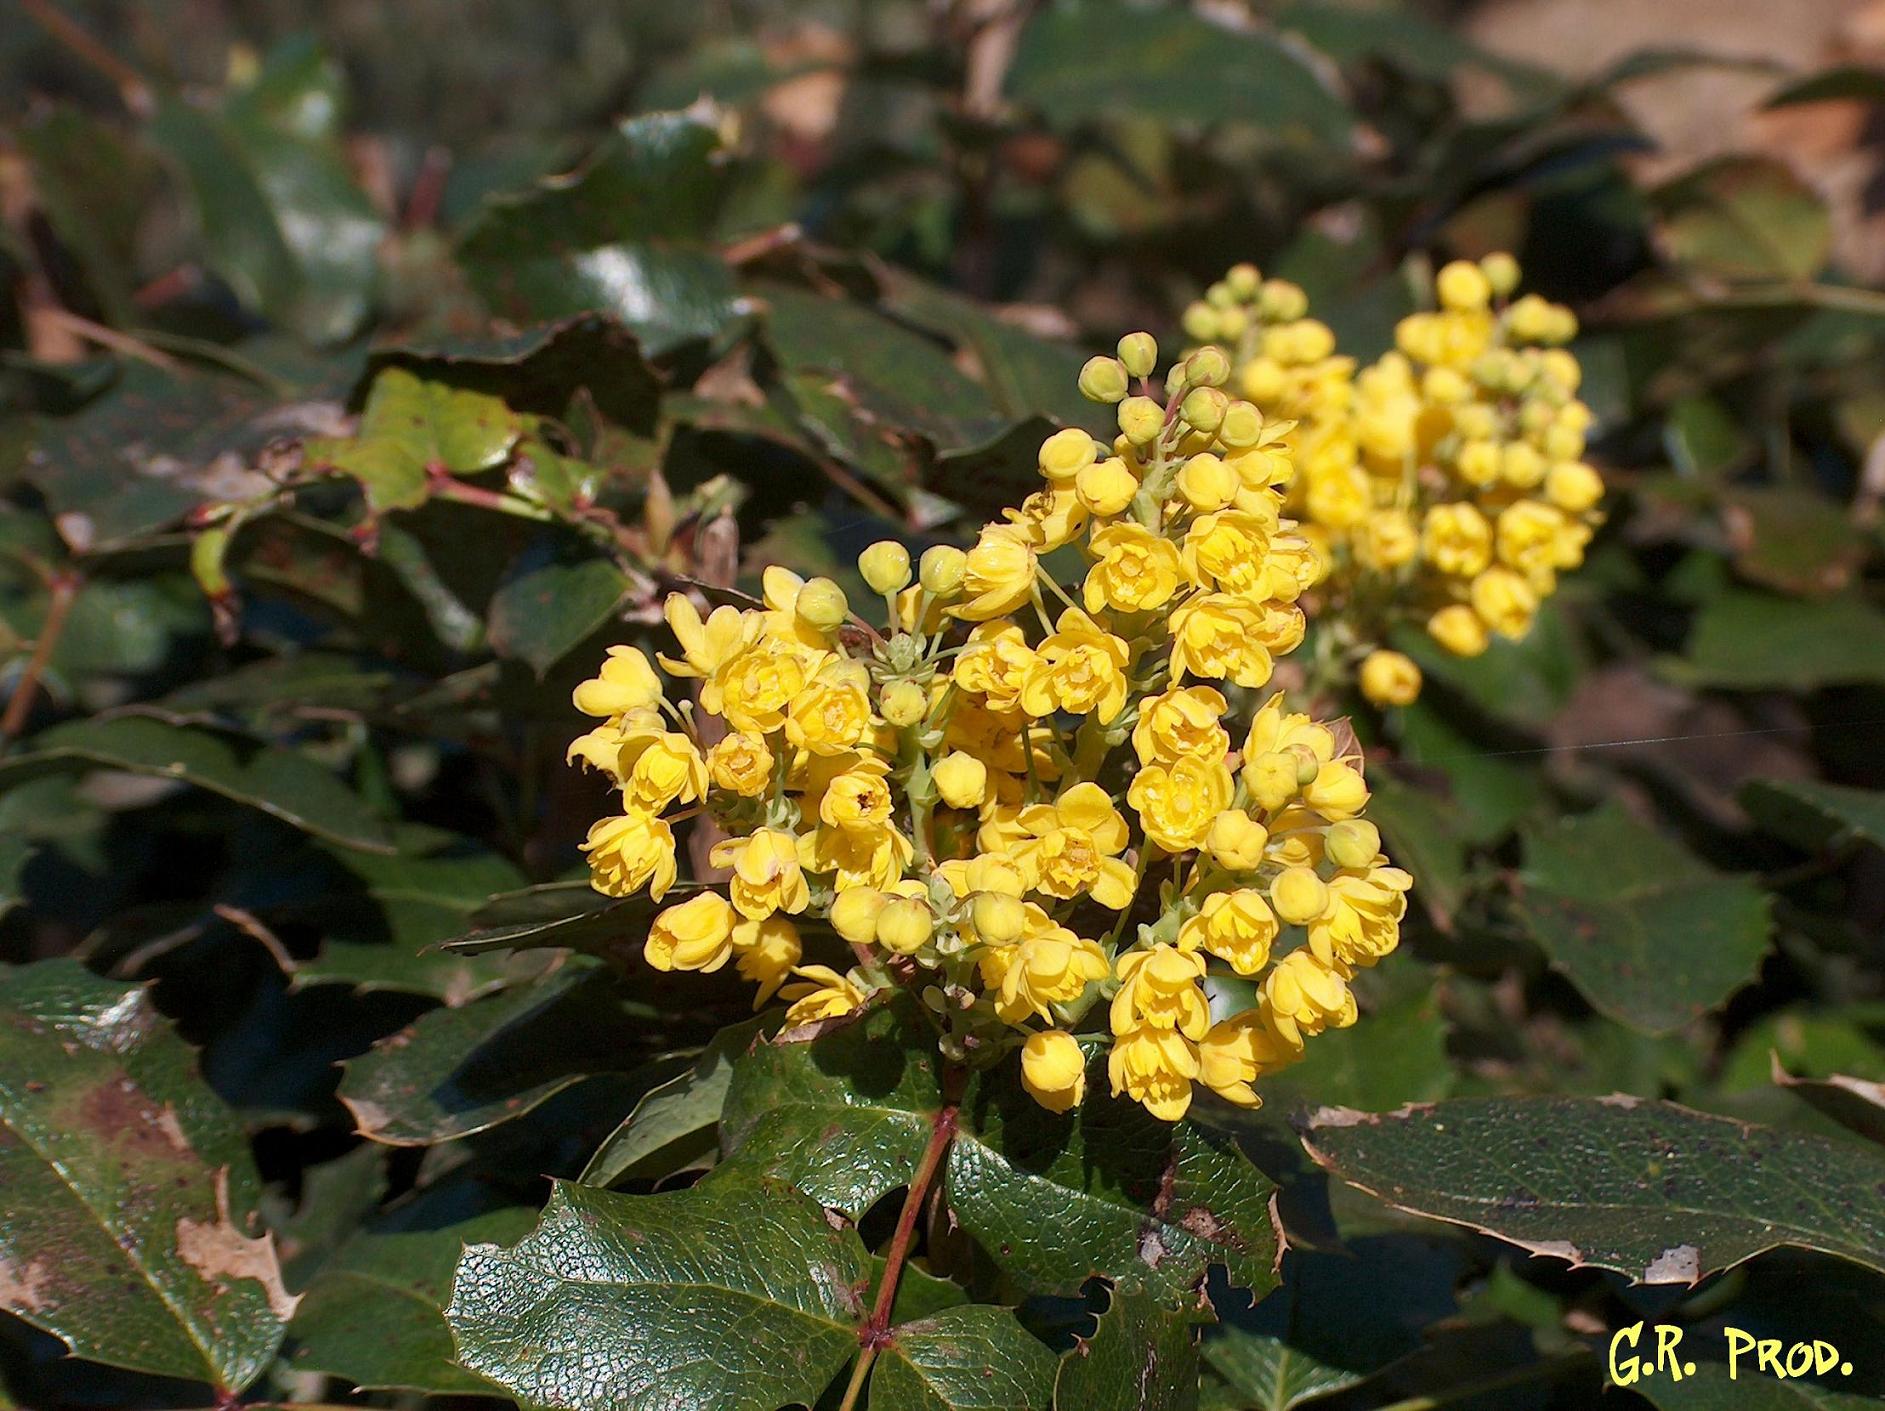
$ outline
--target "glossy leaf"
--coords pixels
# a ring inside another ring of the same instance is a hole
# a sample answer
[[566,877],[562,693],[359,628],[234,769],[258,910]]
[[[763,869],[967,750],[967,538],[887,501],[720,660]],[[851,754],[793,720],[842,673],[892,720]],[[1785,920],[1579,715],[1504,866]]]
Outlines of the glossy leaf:
[[0,979],[0,1183],[8,1193],[0,1227],[0,1307],[63,1339],[80,1357],[237,1391],[251,1384],[271,1364],[294,1303],[284,1289],[274,1246],[256,1214],[260,1185],[241,1127],[198,1076],[194,1057],[139,988],[97,978],[69,959],[17,969]]
[[344,473],[359,481],[371,507],[377,512],[415,508],[429,498],[431,473],[469,474],[502,464],[520,435],[521,421],[497,397],[424,380],[402,367],[388,367],[375,378],[355,438],[309,440],[303,449],[310,467]]
[[589,1411],[663,1411],[677,1405],[713,1406],[728,1411],[772,1411],[784,1402],[812,1403],[855,1352],[867,1258],[855,1231],[784,1185],[716,1177],[692,1188],[649,1196],[629,1196],[568,1184],[557,1185],[536,1229],[508,1251],[485,1243],[468,1248],[459,1264],[447,1313],[462,1364],[528,1403]]
[[1557,1097],[1460,1099],[1380,1115],[1326,1108],[1314,1118],[1303,1142],[1313,1157],[1335,1175],[1403,1209],[1480,1229],[1534,1252],[1620,1272],[1645,1283],[1690,1283],[1773,1247],[1792,1245],[1834,1254],[1874,1269],[1885,1269],[1885,1209],[1875,1195],[1885,1177],[1885,1156],[1855,1143],[1734,1121],[1663,1102],[1621,1097],[1590,1099]]
[[1670,1033],[1716,1006],[1754,977],[1767,944],[1770,925],[1766,895],[1751,879],[1718,874],[1676,844],[1613,807],[1566,821],[1528,838],[1520,915],[1529,933],[1601,1011],[1648,1034]]
[[1199,1359],[1194,1329],[1186,1315],[1159,1306],[1153,1300],[1115,1290],[1092,1338],[1062,1357],[1056,1378],[1054,1404],[1056,1411],[1191,1411],[1197,1404]]
[[613,560],[588,547],[547,537],[526,549],[509,567],[493,595],[489,609],[489,638],[499,655],[519,658],[541,675],[610,619],[630,588],[630,579]]
[[1018,1323],[1010,1310],[986,1304],[965,1304],[892,1328],[890,1339],[872,1366],[867,1406],[873,1411],[1048,1411],[1057,1366],[1052,1353]]
[[644,1095],[631,1113],[592,1156],[579,1177],[584,1184],[607,1186],[637,1175],[665,1176],[712,1151],[736,1061],[752,1047],[765,1021],[757,1019],[723,1029],[692,1065]]

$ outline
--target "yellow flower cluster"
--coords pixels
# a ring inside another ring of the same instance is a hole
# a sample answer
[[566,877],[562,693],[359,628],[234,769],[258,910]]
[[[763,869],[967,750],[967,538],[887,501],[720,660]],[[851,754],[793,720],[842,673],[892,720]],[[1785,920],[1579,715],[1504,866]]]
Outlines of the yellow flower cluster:
[[1288,500],[1327,566],[1317,594],[1330,625],[1331,658],[1351,669],[1362,694],[1378,705],[1410,704],[1421,691],[1421,672],[1407,656],[1379,646],[1393,627],[1417,623],[1445,650],[1464,657],[1484,652],[1493,635],[1522,638],[1562,572],[1580,565],[1604,489],[1598,473],[1583,459],[1591,412],[1577,397],[1581,367],[1565,346],[1578,331],[1572,313],[1531,293],[1514,299],[1521,272],[1511,256],[1497,253],[1479,262],[1453,261],[1435,277],[1438,310],[1410,315],[1396,327],[1396,348],[1365,368],[1338,352],[1332,331],[1311,317],[1301,289],[1237,265],[1182,316],[1187,336],[1234,349],[1238,390],[1267,413],[1298,421],[1292,447],[1300,471]]
[[[768,568],[760,604],[701,612],[678,593],[665,609],[681,655],[657,658],[669,677],[693,683],[672,699],[642,652],[618,646],[574,703],[600,722],[569,750],[618,786],[623,811],[594,824],[586,845],[595,888],[611,896],[678,891],[674,825],[687,817],[716,830],[710,860],[729,874],[654,917],[645,954],[655,968],[712,971],[732,960],[766,1000],[781,995],[789,1028],[845,1014],[898,986],[915,993],[949,1060],[986,1066],[1017,1050],[1025,1088],[1055,1112],[1082,1101],[1090,1061],[1105,1047],[1110,1086],[1166,1121],[1183,1116],[1198,1084],[1236,1103],[1256,1105],[1255,1080],[1299,1057],[1310,1036],[1357,1020],[1350,980],[1396,947],[1411,878],[1383,856],[1353,738],[1265,696],[1275,661],[1305,637],[1300,598],[1321,572],[1313,546],[1284,514],[1290,428],[1225,390],[1233,368],[1220,348],[1200,348],[1155,382],[1157,343],[1140,332],[1082,370],[1081,390],[1115,409],[1119,433],[1106,445],[1078,428],[1055,432],[1039,449],[1043,487],[963,549],[932,546],[915,566],[902,545],[879,542],[859,557],[860,576],[884,604],[880,627],[855,614],[838,584]],[[1047,570],[1047,557],[1083,564],[1079,583],[1065,587]],[[849,965],[804,963],[817,944]]]

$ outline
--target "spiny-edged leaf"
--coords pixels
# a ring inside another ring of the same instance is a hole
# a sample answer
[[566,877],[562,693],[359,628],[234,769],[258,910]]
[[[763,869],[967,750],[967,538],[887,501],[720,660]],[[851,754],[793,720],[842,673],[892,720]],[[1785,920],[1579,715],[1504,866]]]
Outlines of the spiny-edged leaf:
[[0,979],[0,1186],[7,1193],[0,1221],[0,1307],[63,1339],[80,1357],[239,1391],[254,1381],[272,1361],[294,1302],[285,1292],[272,1239],[262,1231],[256,1208],[260,1185],[241,1127],[197,1075],[195,1059],[139,988],[94,977],[71,959],[20,968]]
[[867,1258],[855,1231],[782,1183],[744,1181],[723,1173],[686,1190],[634,1197],[559,1182],[537,1228],[509,1251],[484,1243],[467,1249],[459,1264],[447,1313],[462,1364],[529,1403],[585,1411],[665,1411],[678,1406],[714,1407],[719,1411],[773,1411],[783,1403],[812,1404],[855,1352]]
[[732,1080],[736,1060],[751,1048],[767,1021],[756,1019],[724,1028],[690,1066],[645,1094],[631,1113],[590,1158],[579,1178],[584,1184],[606,1186],[637,1175],[665,1176],[712,1152],[724,1102]]
[[1635,1097],[1459,1099],[1378,1115],[1331,1108],[1317,1114],[1303,1140],[1314,1159],[1341,1178],[1403,1209],[1470,1226],[1539,1253],[1621,1272],[1645,1283],[1690,1283],[1773,1247],[1791,1245],[1832,1253],[1878,1270],[1885,1267],[1885,1155],[1853,1142],[1749,1124]]
[[608,621],[628,590],[631,580],[612,559],[563,535],[547,533],[527,547],[507,569],[492,598],[487,618],[491,646],[502,656],[521,659],[541,675]]
[[630,1042],[638,1026],[659,1016],[654,1006],[628,998],[611,973],[572,964],[548,978],[458,1007],[431,1011],[345,1066],[339,1092],[363,1135],[392,1146],[424,1145],[461,1138],[527,1113],[550,1097],[593,1075],[620,1071],[635,1062]]
[[1813,780],[1755,780],[1745,785],[1740,794],[1741,803],[1767,829],[1811,849],[1819,849],[1849,835],[1885,848],[1885,792],[1855,788]]
[[1093,1336],[1061,1358],[1053,1394],[1055,1411],[1190,1411],[1197,1406],[1199,1356],[1192,1323],[1184,1314],[1163,1308],[1150,1299],[1115,1290]]
[[427,1190],[358,1233],[336,1253],[305,1292],[289,1328],[295,1369],[340,1377],[360,1388],[414,1390],[436,1395],[496,1395],[497,1387],[458,1365],[443,1309],[450,1298],[455,1267],[467,1244],[511,1245],[535,1225],[537,1211],[522,1206],[493,1207],[472,1182],[457,1181]]
[[[1642,1395],[1658,1411],[1877,1411],[1879,1398],[1868,1394],[1846,1392],[1815,1382],[1776,1379],[1754,1367],[1754,1353],[1744,1351],[1732,1376],[1725,1362],[1697,1361],[1692,1372],[1685,1370],[1679,1381],[1666,1373],[1644,1377],[1629,1389]],[[1647,1330],[1638,1354],[1647,1365],[1654,1362],[1654,1345]],[[1837,1329],[1826,1329],[1831,1342],[1840,1342]]]
[[1682,176],[1655,194],[1655,202],[1662,213],[1661,239],[1673,259],[1705,275],[1742,279],[1810,279],[1827,260],[1832,238],[1830,214],[1817,193],[1785,164],[1773,159],[1735,156],[1716,159]]
[[1885,682],[1885,616],[1857,596],[1804,600],[1748,591],[1729,591],[1712,598],[1698,613],[1683,659],[1665,663],[1666,674],[1687,684],[1737,690],[1812,690],[1829,685]]
[[1173,123],[1246,122],[1271,134],[1341,144],[1349,139],[1353,121],[1346,107],[1299,58],[1267,34],[1216,23],[1182,9],[1153,9],[1107,3],[1042,9],[1027,25],[1008,78],[1008,93],[1061,127],[1127,114]]
[[1601,1012],[1650,1034],[1671,1033],[1716,1006],[1754,977],[1767,946],[1769,923],[1767,896],[1751,879],[1718,874],[1675,843],[1610,806],[1588,815],[1561,821],[1528,837],[1520,914],[1530,934]]
[[30,738],[27,750],[0,762],[0,783],[11,784],[55,770],[90,767],[121,770],[195,785],[266,812],[321,839],[349,848],[378,852],[392,852],[388,826],[327,767],[294,749],[264,745],[150,715],[74,721],[52,727]]
[[1291,1249],[1284,1258],[1284,1284],[1248,1310],[1233,1310],[1203,1343],[1204,1359],[1256,1409],[1284,1411],[1304,1401],[1356,1383],[1421,1346],[1423,1328],[1456,1312],[1455,1288],[1463,1273],[1463,1261],[1454,1245],[1414,1234],[1351,1238],[1338,1253]]
[[498,311],[511,318],[554,319],[603,311],[629,327],[653,353],[719,333],[736,314],[732,274],[708,244],[729,174],[717,111],[702,107],[679,112],[651,113],[624,120],[577,172],[547,181],[531,191],[489,200],[461,241],[459,254],[475,290]]
[[405,367],[391,366],[375,376],[356,437],[308,440],[303,453],[312,469],[337,471],[357,479],[375,512],[416,507],[427,500],[430,473],[472,474],[502,464],[520,436],[521,420],[501,400],[490,395],[423,379]]
[[964,1304],[895,1328],[872,1368],[868,1404],[870,1411],[1047,1411],[1054,1387],[1056,1360],[1043,1344],[1024,1329],[1008,1309],[987,1304]]

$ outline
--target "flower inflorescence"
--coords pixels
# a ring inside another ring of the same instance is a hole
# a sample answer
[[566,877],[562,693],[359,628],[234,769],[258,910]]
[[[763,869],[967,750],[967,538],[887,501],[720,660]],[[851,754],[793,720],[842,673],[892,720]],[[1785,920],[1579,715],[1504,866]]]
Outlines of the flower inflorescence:
[[[1357,748],[1347,730],[1290,710],[1269,686],[1276,660],[1304,640],[1303,594],[1323,572],[1312,542],[1285,513],[1292,425],[1227,392],[1233,362],[1215,345],[1196,349],[1156,382],[1157,343],[1138,332],[1081,371],[1082,392],[1113,407],[1119,432],[1105,445],[1081,429],[1058,430],[1039,449],[1042,488],[982,530],[972,548],[930,547],[915,565],[902,545],[883,541],[859,556],[860,575],[882,602],[881,627],[856,614],[838,584],[768,568],[762,604],[701,612],[679,593],[665,607],[680,653],[659,665],[693,692],[674,696],[639,649],[617,646],[574,703],[601,722],[569,747],[618,786],[623,812],[595,823],[585,845],[597,890],[662,898],[678,885],[674,823],[700,813],[722,834],[709,856],[728,876],[656,915],[644,951],[655,968],[712,971],[732,962],[796,1027],[851,1012],[897,986],[915,992],[950,1061],[991,1065],[1018,1050],[1023,1084],[1044,1107],[1064,1111],[1083,1099],[1090,1053],[1107,1045],[1109,1085],[1166,1121],[1183,1116],[1198,1084],[1238,1104],[1256,1105],[1255,1081],[1300,1057],[1308,1038],[1357,1021],[1351,979],[1395,948],[1412,878],[1383,855]],[[844,970],[806,959],[818,932],[852,953]],[[1083,564],[1078,583],[1057,582],[1048,561]]]
[[1421,673],[1408,657],[1381,644],[1402,623],[1419,626],[1444,650],[1463,657],[1484,653],[1493,637],[1522,638],[1563,572],[1579,565],[1598,517],[1603,481],[1583,457],[1592,413],[1577,396],[1582,369],[1566,345],[1578,332],[1574,314],[1531,293],[1514,298],[1521,272],[1510,255],[1494,254],[1479,262],[1454,261],[1435,276],[1437,310],[1409,315],[1396,328],[1396,348],[1365,368],[1339,352],[1331,329],[1311,317],[1301,289],[1238,265],[1183,313],[1186,335],[1231,349],[1237,386],[1248,399],[1298,423],[1292,446],[1299,471],[1287,501],[1326,568],[1316,588],[1323,616],[1362,693],[1377,705],[1409,705],[1421,691]]

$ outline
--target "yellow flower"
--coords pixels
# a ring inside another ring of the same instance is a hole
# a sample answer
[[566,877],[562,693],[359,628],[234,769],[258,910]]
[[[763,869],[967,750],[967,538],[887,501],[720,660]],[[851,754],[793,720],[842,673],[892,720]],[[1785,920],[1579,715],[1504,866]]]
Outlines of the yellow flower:
[[591,827],[582,848],[588,855],[592,887],[607,896],[626,897],[647,886],[652,898],[659,901],[676,879],[675,843],[670,825],[650,813],[632,810],[622,816],[599,819]]
[[805,655],[769,637],[739,651],[723,661],[701,688],[701,704],[707,711],[722,715],[734,729],[764,734],[777,730],[784,721],[786,707],[804,686],[810,673]]
[[1040,1105],[1055,1113],[1066,1113],[1084,1100],[1086,1057],[1071,1034],[1056,1029],[1031,1033],[1022,1048],[1021,1069],[1024,1088]]
[[1086,895],[1115,911],[1129,904],[1135,888],[1133,869],[1118,857],[1130,839],[1127,824],[1102,788],[1086,781],[1067,790],[1055,803],[1027,806],[1016,820],[1022,836],[1010,850],[1030,889],[1063,899]]
[[1552,504],[1569,513],[1582,514],[1594,508],[1603,497],[1604,487],[1601,477],[1591,466],[1578,461],[1564,461],[1550,467],[1544,482],[1545,494]]
[[783,1022],[788,1029],[851,1013],[863,1004],[868,995],[849,975],[841,975],[825,965],[794,967],[791,973],[803,977],[801,982],[785,986],[779,994],[790,1003]]
[[1038,454],[1038,464],[1044,478],[1055,483],[1070,483],[1082,469],[1093,462],[1097,453],[1096,443],[1090,434],[1083,430],[1069,427],[1054,433],[1043,441]]
[[1184,568],[1176,545],[1137,523],[1119,523],[1098,530],[1089,542],[1096,561],[1086,575],[1083,592],[1086,608],[1093,613],[1108,608],[1122,612],[1146,611],[1163,605],[1174,595],[1183,580]]
[[652,922],[643,952],[649,964],[657,970],[716,971],[725,963],[733,951],[732,938],[736,917],[733,907],[717,892],[705,891],[659,913]]
[[1090,518],[1090,512],[1079,496],[1077,488],[1054,486],[1027,496],[1019,509],[1006,509],[1004,514],[1011,525],[1024,534],[1035,553],[1047,553],[1072,541],[1086,526]]
[[1175,1030],[1146,1027],[1116,1038],[1110,1053],[1108,1066],[1111,1089],[1115,1096],[1124,1094],[1141,1103],[1152,1116],[1174,1123],[1184,1116],[1191,1102],[1191,1082],[1200,1072],[1198,1047]]
[[1336,530],[1349,529],[1363,522],[1369,513],[1373,502],[1372,487],[1367,473],[1356,464],[1341,466],[1329,466],[1310,476],[1304,503],[1308,515],[1318,523]]
[[1132,744],[1142,764],[1191,756],[1222,762],[1229,748],[1229,736],[1220,722],[1229,710],[1223,694],[1210,686],[1174,687],[1157,696],[1142,700],[1132,734]]
[[1117,637],[1100,629],[1087,614],[1071,607],[1062,612],[1054,633],[1042,642],[1022,690],[1021,705],[1031,716],[1044,717],[1060,709],[1079,714],[1095,714],[1102,723],[1112,721],[1122,709],[1129,689],[1125,669],[1130,656],[1127,645]]
[[1236,1014],[1213,1026],[1199,1045],[1199,1080],[1223,1098],[1243,1107],[1258,1107],[1261,1101],[1251,1085],[1257,1078],[1291,1064],[1301,1054],[1280,1037],[1264,1006]]
[[1471,585],[1472,610],[1495,632],[1510,639],[1522,638],[1529,629],[1538,607],[1538,597],[1528,582],[1513,570],[1494,566],[1479,574]]
[[1187,530],[1181,552],[1183,565],[1194,581],[1203,586],[1245,596],[1268,597],[1269,576],[1266,563],[1273,524],[1243,510],[1228,510],[1200,516]]
[[1140,489],[1140,481],[1122,458],[1115,456],[1090,464],[1080,471],[1073,488],[1080,506],[1093,515],[1107,517],[1118,515],[1130,505]]
[[855,748],[872,728],[873,720],[869,695],[870,676],[863,664],[834,658],[823,665],[809,682],[790,699],[785,725],[786,738],[794,745],[822,755],[838,754]]
[[1207,895],[1200,913],[1184,921],[1177,938],[1181,947],[1204,950],[1228,962],[1239,975],[1254,976],[1268,963],[1271,947],[1280,929],[1278,921],[1261,893],[1251,887]]
[[856,766],[831,777],[818,801],[818,816],[824,824],[849,832],[877,833],[887,827],[890,821],[893,805],[890,787],[885,776],[886,767],[880,759],[859,757],[855,761]]
[[987,524],[982,530],[975,545],[968,551],[962,588],[967,600],[951,608],[953,615],[977,622],[1000,617],[1029,601],[1034,591],[1036,569],[1034,548],[1027,532],[1010,524]]
[[891,825],[875,828],[820,827],[800,838],[800,866],[815,873],[835,873],[833,887],[841,892],[857,886],[888,890],[900,879],[913,854],[913,844]]
[[1403,653],[1387,650],[1374,650],[1363,660],[1358,675],[1358,684],[1364,697],[1377,706],[1406,706],[1418,698],[1422,684],[1422,675],[1418,666]]
[[808,886],[802,872],[797,838],[781,829],[762,828],[745,837],[725,839],[715,845],[709,855],[714,866],[731,867],[733,874],[729,889],[734,907],[748,919],[762,919],[778,911],[796,914],[804,911],[809,902]]
[[1341,977],[1321,964],[1310,950],[1296,950],[1275,964],[1261,984],[1277,1034],[1292,1048],[1300,1048],[1305,1038],[1322,1032],[1327,1027],[1343,1028],[1354,1024],[1358,1014],[1354,998]]
[[1413,884],[1413,878],[1401,868],[1383,867],[1341,872],[1328,883],[1329,904],[1322,914],[1308,925],[1309,948],[1323,965],[1346,977],[1357,967],[1369,967],[1398,946],[1400,922],[1406,911],[1406,894]]
[[1229,680],[1247,688],[1258,688],[1268,681],[1273,669],[1272,655],[1260,640],[1264,627],[1263,614],[1248,600],[1225,593],[1199,593],[1187,599],[1174,610],[1168,622],[1172,638],[1170,665],[1173,682],[1181,683],[1187,675]]
[[1313,921],[1323,914],[1328,904],[1328,887],[1310,866],[1294,865],[1288,867],[1274,878],[1271,884],[1270,900],[1275,912],[1284,922],[1294,925],[1302,925]]
[[591,716],[612,717],[655,706],[663,694],[660,680],[641,651],[630,646],[612,646],[597,677],[581,682],[573,691],[573,702],[578,710]]
[[1035,654],[1027,644],[1021,628],[1008,621],[981,622],[971,630],[952,670],[953,681],[963,690],[983,696],[991,710],[999,712],[1011,711],[1019,706],[1021,691],[1035,663]]
[[[1096,942],[1079,938],[1065,928],[1049,925],[1011,945],[990,947],[981,953],[979,964],[985,985],[996,991],[996,1012],[1007,1024],[1022,1024],[1030,1015],[1052,1021],[1050,1005],[1072,1002],[1081,996],[1088,984],[1104,979],[1108,973],[1106,958]],[[1046,916],[1033,908],[1043,922]]]
[[1261,865],[1268,840],[1268,830],[1242,810],[1221,811],[1211,822],[1202,844],[1216,863],[1230,871],[1252,871]]
[[1458,656],[1473,657],[1483,653],[1489,645],[1489,635],[1486,626],[1472,608],[1464,604],[1454,604],[1439,609],[1427,621],[1427,631],[1442,648]]
[[1146,835],[1169,853],[1177,854],[1199,846],[1218,814],[1229,808],[1235,787],[1231,775],[1223,763],[1189,755],[1170,764],[1156,763],[1142,767],[1129,786],[1128,800],[1139,816]]
[[1283,693],[1274,693],[1253,715],[1243,750],[1244,759],[1250,760],[1272,752],[1288,751],[1300,747],[1319,763],[1332,759],[1335,754],[1335,738],[1327,727],[1317,723],[1306,713],[1285,711]]
[[1473,505],[1462,502],[1438,504],[1428,511],[1422,530],[1422,553],[1441,573],[1461,577],[1471,577],[1484,569],[1490,561],[1492,548],[1492,530],[1485,518]]
[[692,740],[680,733],[645,727],[626,732],[618,757],[618,769],[624,795],[631,804],[655,813],[675,802],[689,803],[706,797],[708,770]]
[[664,602],[664,615],[683,651],[683,661],[658,655],[659,663],[673,676],[710,678],[725,662],[756,639],[760,629],[759,615],[747,615],[728,605],[716,608],[704,624],[692,602],[683,594],[671,593]]
[[1005,853],[983,853],[968,859],[950,859],[939,864],[937,871],[958,899],[984,892],[994,892],[1020,899],[1027,889],[1026,878],[1018,863]]
[[1371,514],[1358,526],[1353,542],[1357,560],[1365,567],[1377,572],[1389,572],[1412,561],[1419,551],[1419,534],[1412,519],[1403,509],[1384,509]]
[[1117,958],[1119,986],[1112,1001],[1109,1018],[1114,1034],[1127,1034],[1141,1027],[1176,1030],[1194,1041],[1203,1037],[1209,1026],[1208,1005],[1199,983],[1205,972],[1205,962],[1199,953],[1162,943],[1150,949],[1125,953]]
[[886,596],[893,595],[902,590],[910,579],[911,563],[908,551],[903,545],[891,540],[881,540],[870,545],[858,557],[860,574],[873,592]]
[[753,1006],[757,1010],[764,1006],[780,988],[786,976],[802,957],[802,944],[796,928],[782,917],[775,914],[762,920],[741,919],[734,925],[731,938],[738,971],[745,980],[758,986]]
[[1538,592],[1547,593],[1553,589],[1569,522],[1560,510],[1537,500],[1519,500],[1501,511],[1496,522],[1496,552],[1500,562],[1522,574]]
[[971,808],[979,806],[988,794],[988,769],[982,761],[965,752],[955,750],[937,762],[932,770],[932,777],[943,803],[956,808]]
[[707,769],[715,786],[741,797],[756,798],[767,792],[775,764],[773,753],[762,735],[737,731],[728,734],[712,746],[706,758]]

